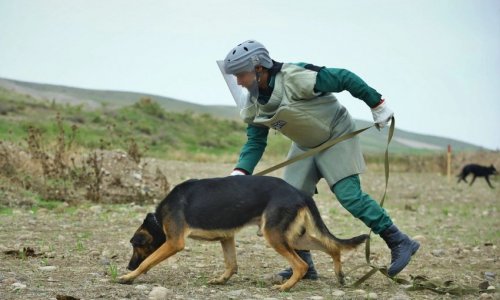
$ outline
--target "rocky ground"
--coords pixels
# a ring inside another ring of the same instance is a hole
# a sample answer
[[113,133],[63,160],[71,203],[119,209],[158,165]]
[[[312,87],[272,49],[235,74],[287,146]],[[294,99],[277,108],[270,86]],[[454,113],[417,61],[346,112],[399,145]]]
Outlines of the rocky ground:
[[[85,202],[33,210],[25,206],[4,211],[0,215],[0,299],[254,299],[498,299],[499,245],[499,216],[500,184],[497,179],[492,182],[497,188],[491,190],[483,179],[478,179],[472,187],[447,181],[446,177],[432,173],[392,173],[385,206],[399,227],[420,241],[422,246],[411,263],[398,277],[411,280],[425,277],[440,286],[447,282],[448,287],[482,289],[489,289],[489,293],[474,292],[464,295],[440,294],[430,290],[411,291],[408,286],[396,284],[378,273],[356,288],[349,286],[369,270],[365,268],[349,271],[364,263],[364,251],[363,247],[344,257],[344,269],[348,275],[347,286],[340,286],[335,279],[330,258],[322,253],[314,252],[315,261],[321,276],[317,281],[302,280],[289,292],[281,293],[272,289],[272,274],[287,266],[286,261],[265,244],[264,239],[256,235],[256,227],[244,229],[237,237],[237,251],[239,271],[225,286],[213,286],[206,283],[224,270],[220,244],[188,240],[186,249],[136,280],[132,286],[115,283],[116,277],[124,274],[131,254],[130,238],[147,213],[155,208],[155,203],[100,204]],[[352,218],[335,200],[325,183],[321,182],[316,200],[326,224],[334,234],[340,237],[348,237],[367,232],[366,227],[359,221]],[[151,161],[147,165],[154,168],[159,167],[172,186],[188,178],[225,176],[233,167],[227,164]],[[362,178],[364,190],[377,198],[383,193],[384,181],[383,172],[369,170]],[[389,252],[379,236],[372,236],[371,259],[374,264],[385,265],[390,259]]]

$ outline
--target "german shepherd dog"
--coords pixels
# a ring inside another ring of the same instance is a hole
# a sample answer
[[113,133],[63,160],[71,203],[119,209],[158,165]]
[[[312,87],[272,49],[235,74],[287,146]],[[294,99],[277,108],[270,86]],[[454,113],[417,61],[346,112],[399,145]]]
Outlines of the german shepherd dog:
[[464,166],[461,172],[457,177],[459,178],[457,182],[458,183],[463,180],[464,182],[468,183],[466,179],[466,177],[470,174],[474,175],[473,176],[472,181],[468,185],[472,185],[477,177],[484,177],[490,188],[494,188],[491,183],[489,179],[490,174],[491,175],[497,175],[498,173],[496,169],[493,165],[490,165],[490,167],[487,167],[476,164],[469,164],[465,166]]
[[189,180],[176,186],[157,207],[155,213],[148,213],[143,223],[137,230],[130,241],[133,247],[133,254],[127,267],[131,272],[119,278],[120,283],[132,283],[136,278],[167,258],[184,249],[186,237],[210,241],[220,241],[224,255],[225,271],[222,275],[208,282],[214,284],[225,284],[237,270],[235,242],[234,236],[239,230],[248,225],[259,225],[268,244],[272,247],[290,263],[294,274],[284,284],[273,286],[281,291],[286,291],[293,287],[307,272],[308,266],[293,249],[308,250],[320,250],[330,255],[333,259],[335,273],[340,284],[344,284],[344,277],[341,264],[341,251],[352,249],[364,242],[369,236],[365,234],[349,239],[340,239],[331,234],[322,219],[314,200],[279,178],[263,176],[230,176],[229,177],[193,180]]

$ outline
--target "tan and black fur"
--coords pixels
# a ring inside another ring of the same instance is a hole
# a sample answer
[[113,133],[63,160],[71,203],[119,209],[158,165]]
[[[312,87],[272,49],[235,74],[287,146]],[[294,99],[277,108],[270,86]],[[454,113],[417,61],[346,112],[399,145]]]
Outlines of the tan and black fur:
[[167,258],[184,249],[186,237],[212,241],[220,241],[224,253],[225,273],[209,282],[215,284],[224,284],[237,270],[236,252],[234,237],[239,230],[248,225],[260,225],[264,237],[269,244],[291,264],[294,275],[282,284],[274,286],[283,292],[292,288],[307,272],[308,266],[297,254],[294,250],[320,250],[330,255],[333,260],[335,272],[340,283],[344,285],[344,277],[341,264],[341,252],[356,247],[367,239],[369,235],[362,235],[349,239],[337,239],[326,227],[312,198],[304,194],[279,178],[260,176],[231,176],[229,177],[186,181],[175,187],[172,191],[158,206],[155,213],[149,213],[144,221],[132,238],[133,254],[128,266],[131,272],[119,278],[120,283],[132,283],[134,279]]

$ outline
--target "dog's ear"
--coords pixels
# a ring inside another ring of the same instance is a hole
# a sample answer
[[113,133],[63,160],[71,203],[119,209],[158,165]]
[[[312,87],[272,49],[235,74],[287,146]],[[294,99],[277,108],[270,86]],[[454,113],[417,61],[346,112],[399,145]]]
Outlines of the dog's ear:
[[142,234],[139,233],[139,234],[134,235],[130,242],[131,243],[133,247],[141,247],[145,245],[147,241],[146,237]]
[[146,221],[154,220],[154,214],[152,213],[147,213],[145,220],[144,218],[144,223],[148,222]]

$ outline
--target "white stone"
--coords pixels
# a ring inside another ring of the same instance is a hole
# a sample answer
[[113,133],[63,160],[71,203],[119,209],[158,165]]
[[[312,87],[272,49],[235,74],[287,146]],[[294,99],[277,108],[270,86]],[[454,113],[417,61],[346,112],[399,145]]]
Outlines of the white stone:
[[441,257],[445,255],[447,253],[442,249],[436,249],[434,250],[433,251],[432,249],[431,254],[437,257]]
[[388,299],[390,300],[410,300],[411,298],[405,294],[398,294],[394,296],[390,298]]
[[416,235],[412,238],[417,241],[422,242],[426,241],[426,240],[425,236],[421,235]]
[[378,295],[375,293],[372,292],[368,294],[367,299],[378,299]]
[[149,288],[145,285],[138,284],[140,285],[135,286],[135,289],[140,290],[145,290]]
[[241,298],[242,294],[246,291],[243,289],[239,290],[236,290],[228,292],[227,295],[230,299],[237,299]]
[[95,206],[92,206],[88,209],[94,213],[97,213],[95,214],[102,212],[102,206],[98,205],[93,205]]
[[366,291],[361,289],[358,289],[353,292],[357,295],[365,295],[366,293]]
[[332,294],[333,297],[343,297],[345,296],[345,292],[341,290],[334,290]]
[[26,285],[19,282],[15,282],[17,283],[14,283],[10,286],[12,286],[14,290],[18,290],[25,289],[27,286]]
[[55,266],[42,266],[44,267],[39,267],[39,270],[44,271],[53,271],[57,269],[57,267]]
[[150,292],[148,297],[149,297],[150,300],[166,300],[171,292],[171,291],[164,287],[154,287],[151,292]]
[[321,296],[312,296],[307,299],[316,300],[321,300],[325,299]]

